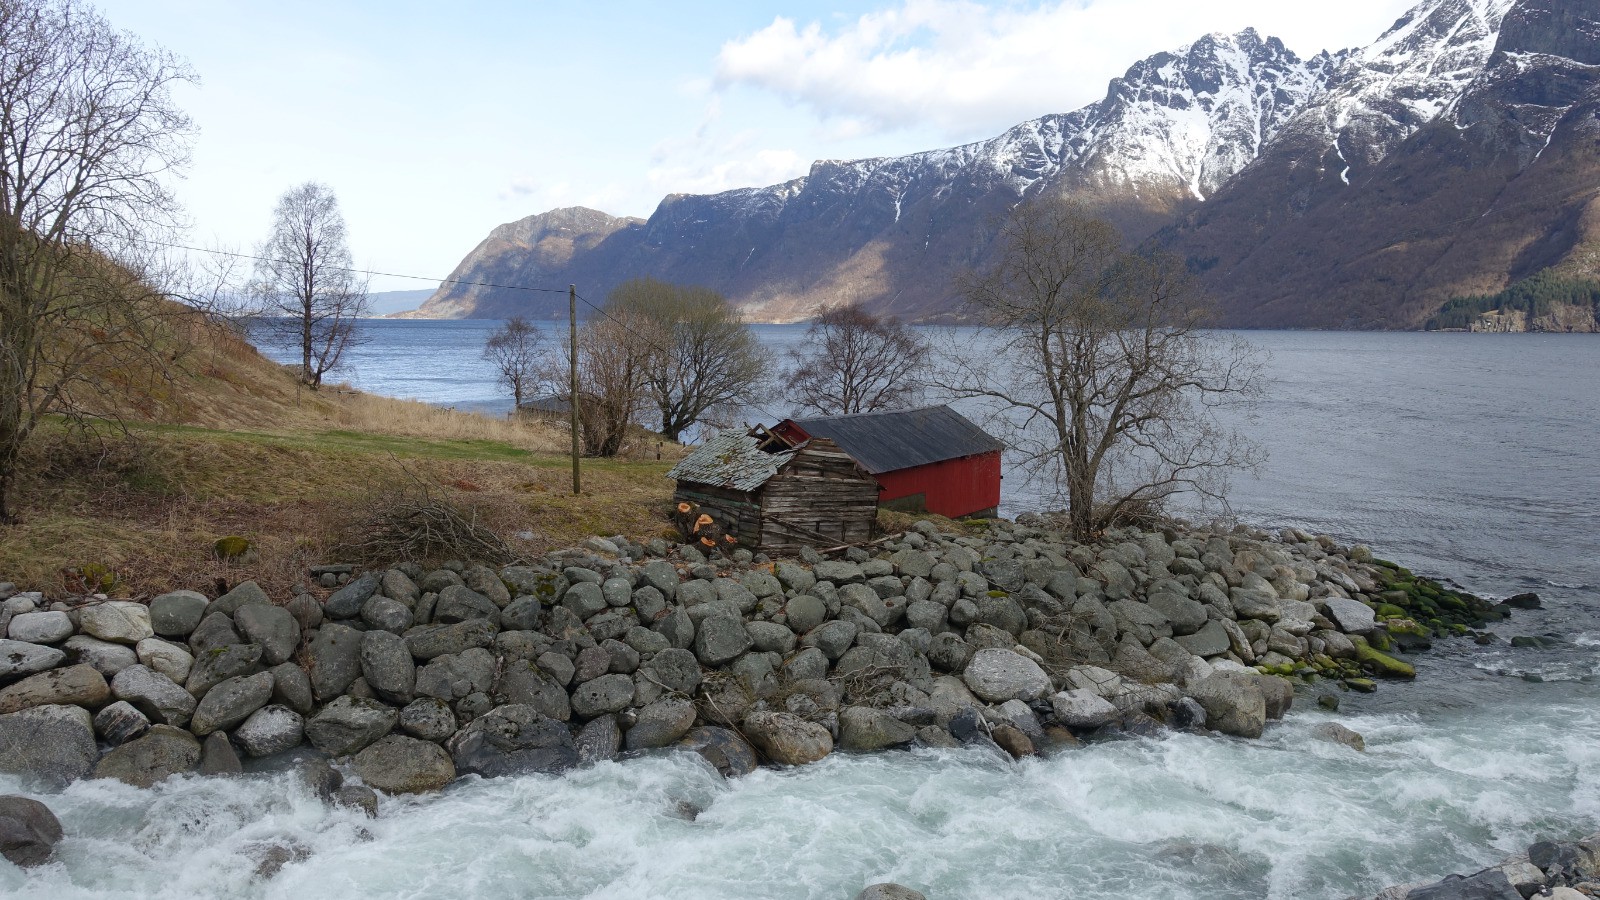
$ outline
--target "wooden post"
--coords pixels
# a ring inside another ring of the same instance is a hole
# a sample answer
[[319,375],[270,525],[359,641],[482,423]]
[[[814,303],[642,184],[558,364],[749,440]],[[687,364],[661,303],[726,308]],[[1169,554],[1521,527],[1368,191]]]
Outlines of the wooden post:
[[578,344],[576,294],[575,285],[569,284],[570,365],[569,400],[571,435],[572,490],[575,496],[581,493],[579,438]]

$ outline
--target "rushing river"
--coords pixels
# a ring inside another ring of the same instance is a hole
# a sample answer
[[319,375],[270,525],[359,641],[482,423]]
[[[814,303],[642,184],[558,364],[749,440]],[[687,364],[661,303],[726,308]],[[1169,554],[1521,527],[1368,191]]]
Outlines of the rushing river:
[[[1269,398],[1245,429],[1272,453],[1262,472],[1236,481],[1233,506],[1241,519],[1265,525],[1295,524],[1372,545],[1379,554],[1488,595],[1538,590],[1547,609],[1517,614],[1499,634],[1554,634],[1570,642],[1551,651],[1446,641],[1417,657],[1418,681],[1345,698],[1337,715],[1304,702],[1260,741],[1184,735],[1112,742],[1018,764],[968,751],[831,757],[813,766],[726,782],[689,755],[599,765],[563,778],[470,779],[435,797],[386,801],[378,821],[321,806],[289,774],[265,772],[234,780],[183,778],[146,792],[109,782],[84,782],[48,799],[68,831],[57,863],[28,875],[0,862],[0,897],[142,897],[847,898],[871,881],[898,880],[935,898],[1340,898],[1492,863],[1542,837],[1570,838],[1600,830],[1600,423],[1600,340],[1585,336],[1266,333],[1246,336],[1271,353]],[[344,374],[363,389],[464,407],[507,409],[477,351],[494,323],[378,322]],[[1366,736],[1365,754],[1311,738],[1313,725],[1336,719]],[[251,877],[265,846],[310,850],[269,881]],[[763,339],[779,349],[799,339],[800,328],[761,328]],[[1026,498],[1007,492],[1008,510],[1028,509]]]

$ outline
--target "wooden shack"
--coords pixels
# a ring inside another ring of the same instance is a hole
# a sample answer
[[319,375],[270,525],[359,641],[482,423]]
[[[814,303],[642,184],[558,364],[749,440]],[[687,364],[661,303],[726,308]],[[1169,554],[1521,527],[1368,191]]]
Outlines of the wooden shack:
[[792,443],[758,428],[749,432],[733,429],[722,432],[678,463],[667,475],[677,481],[674,499],[685,535],[711,547],[736,545],[767,552],[797,552],[802,546],[825,547],[864,542],[873,538],[880,484],[850,456],[829,439],[821,438]]
[[821,418],[788,419],[773,427],[772,434],[794,444],[826,437],[847,453],[881,484],[880,506],[907,512],[930,512],[952,518],[995,516],[1000,499],[1003,443],[949,407],[942,405],[916,409],[873,412]]

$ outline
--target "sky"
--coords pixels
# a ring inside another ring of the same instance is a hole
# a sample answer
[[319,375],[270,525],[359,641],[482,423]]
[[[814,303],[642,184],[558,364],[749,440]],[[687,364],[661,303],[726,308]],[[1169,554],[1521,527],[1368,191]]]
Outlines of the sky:
[[186,58],[199,79],[175,96],[198,126],[190,167],[174,189],[186,209],[192,243],[249,251],[265,239],[276,199],[288,188],[314,179],[333,188],[347,221],[353,258],[363,267],[421,278],[373,277],[372,290],[432,288],[496,225],[558,207],[582,205],[617,215],[649,216],[663,196],[771,184],[805,175],[814,160],[897,155],[989,138],[1026,119],[1075,109],[1103,97],[1108,81],[1151,53],[1182,47],[1204,34],[1254,27],[1302,56],[1369,43],[1406,11],[1412,0],[1345,0],[1338,4],[1251,0],[859,0],[822,4],[757,0],[585,3],[380,0],[95,0],[110,23]]

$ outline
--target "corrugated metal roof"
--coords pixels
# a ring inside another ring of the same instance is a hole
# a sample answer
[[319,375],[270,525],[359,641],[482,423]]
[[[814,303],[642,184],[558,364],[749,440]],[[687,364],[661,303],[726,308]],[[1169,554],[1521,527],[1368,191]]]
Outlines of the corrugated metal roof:
[[1004,449],[1004,444],[949,407],[942,405],[911,410],[874,412],[832,417],[792,420],[811,437],[831,439],[873,475]]
[[770,453],[760,450],[758,439],[738,429],[729,429],[720,433],[683,459],[667,473],[669,478],[748,492],[760,488],[786,463],[795,456],[799,449]]

